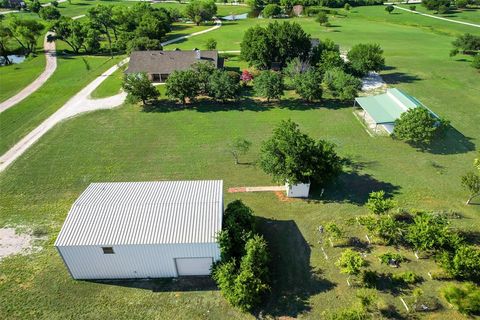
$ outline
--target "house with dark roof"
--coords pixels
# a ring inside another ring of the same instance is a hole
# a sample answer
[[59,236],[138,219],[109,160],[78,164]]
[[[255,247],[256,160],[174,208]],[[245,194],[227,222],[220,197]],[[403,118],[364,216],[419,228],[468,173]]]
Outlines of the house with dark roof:
[[198,62],[212,63],[217,68],[223,68],[223,59],[218,56],[218,51],[214,50],[202,50],[184,51],[176,50],[174,51],[135,51],[131,53],[130,58],[129,65],[125,73],[146,73],[151,81],[156,82],[165,82],[169,75],[174,71],[178,71],[190,69],[192,65]]

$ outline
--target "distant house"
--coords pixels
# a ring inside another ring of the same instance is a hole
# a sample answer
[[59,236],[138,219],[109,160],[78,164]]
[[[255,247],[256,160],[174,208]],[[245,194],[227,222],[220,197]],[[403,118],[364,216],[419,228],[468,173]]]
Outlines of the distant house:
[[220,250],[216,238],[222,227],[223,205],[223,182],[219,180],[200,180],[198,181],[168,181],[93,183],[82,193],[72,206],[54,244],[72,277],[76,279],[115,279],[172,277],[210,274],[211,265],[220,259]]
[[387,89],[386,93],[374,96],[360,97],[355,98],[355,102],[354,106],[358,104],[363,110],[363,120],[369,123],[373,123],[375,132],[378,126],[382,126],[389,134],[393,133],[395,121],[400,118],[401,114],[411,109],[422,107],[426,109],[436,118],[439,117],[418,100],[399,89],[395,88],[390,89]]
[[175,50],[173,51],[135,51],[131,53],[128,69],[124,72],[127,74],[132,73],[147,73],[149,78],[153,82],[165,82],[168,77],[173,71],[186,70],[190,68],[195,62],[211,62],[217,68],[223,68],[223,59],[218,56],[218,51],[214,50],[199,50],[187,51]]

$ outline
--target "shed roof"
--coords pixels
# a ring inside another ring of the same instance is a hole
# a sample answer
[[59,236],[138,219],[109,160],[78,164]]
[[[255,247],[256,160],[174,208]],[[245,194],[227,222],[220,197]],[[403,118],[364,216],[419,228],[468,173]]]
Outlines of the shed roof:
[[172,181],[136,182],[91,183],[75,202],[69,212],[54,246],[107,245],[153,244],[208,243],[215,242],[216,233],[221,230],[223,210],[223,180],[204,180],[202,181]]
[[439,117],[418,100],[399,89],[395,88],[390,89],[387,89],[386,93],[378,95],[365,97],[360,97],[354,98],[357,102],[373,119],[377,124],[394,123],[401,115],[403,113],[411,109],[419,107],[424,107],[434,116],[438,118]]
[[177,70],[187,70],[195,63],[199,61],[207,62],[211,62],[218,68],[224,67],[223,66],[218,56],[218,51],[214,50],[201,50],[183,51],[178,50],[174,51],[135,51],[131,53],[128,68],[124,73],[135,73],[144,72],[154,74],[169,74]]

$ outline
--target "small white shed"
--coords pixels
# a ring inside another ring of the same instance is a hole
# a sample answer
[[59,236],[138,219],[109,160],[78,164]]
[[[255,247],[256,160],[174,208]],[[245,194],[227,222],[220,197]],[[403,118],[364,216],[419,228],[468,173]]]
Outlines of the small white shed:
[[216,234],[221,230],[223,211],[223,182],[218,180],[210,181],[169,181],[145,182],[94,183],[89,186],[74,203],[54,244],[73,278],[78,279],[115,279],[172,277],[210,274],[211,263],[220,260],[220,250],[216,240]]

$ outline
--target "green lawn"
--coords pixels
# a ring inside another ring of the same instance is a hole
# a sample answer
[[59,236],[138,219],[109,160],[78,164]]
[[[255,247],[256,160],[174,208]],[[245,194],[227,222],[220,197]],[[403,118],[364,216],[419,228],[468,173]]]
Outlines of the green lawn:
[[123,72],[126,68],[120,68],[108,77],[92,92],[91,97],[96,99],[101,98],[112,96],[119,93],[122,83],[123,76]]
[[38,38],[38,45],[36,49],[36,55],[28,57],[25,61],[19,64],[15,64],[0,67],[0,102],[4,101],[17,93],[39,76],[44,70],[46,62],[43,50],[44,35]]
[[[433,11],[427,9],[420,4],[416,4],[416,11],[429,14],[435,15],[441,17],[448,18],[454,20],[462,21],[480,24],[480,8],[469,8],[453,10],[454,11],[444,14],[437,14]],[[398,5],[400,6],[409,9],[409,5]],[[399,12],[399,10],[393,12]]]
[[[126,6],[132,6],[137,2],[135,1],[107,0],[73,0],[70,5],[68,2],[60,3],[58,8],[63,16],[72,17],[79,16],[87,13],[87,10],[99,4],[105,5]],[[239,14],[248,12],[248,7],[216,4],[218,9],[217,14],[219,16],[224,16],[232,14]],[[185,3],[180,4],[178,3],[154,3],[153,7],[177,8],[181,11],[183,11],[186,5]],[[24,17],[38,18],[38,15],[34,13],[25,12],[15,13]]]
[[[388,137],[370,137],[353,115],[351,106],[331,102],[308,105],[292,100],[269,106],[247,101],[223,106],[206,102],[194,108],[179,110],[174,106],[153,112],[142,112],[139,106],[126,105],[117,109],[94,112],[63,122],[48,133],[6,171],[0,174],[1,205],[0,226],[46,226],[49,232],[42,251],[31,255],[6,258],[0,264],[0,313],[9,319],[42,318],[54,319],[83,318],[146,319],[172,317],[179,319],[254,319],[229,307],[218,291],[201,287],[192,291],[181,289],[165,280],[149,284],[134,282],[114,285],[72,280],[52,245],[70,206],[89,183],[101,181],[141,181],[167,179],[224,179],[225,187],[270,185],[271,179],[254,165],[236,165],[226,150],[227,142],[240,134],[253,142],[252,151],[241,160],[250,163],[257,158],[261,144],[280,120],[291,118],[313,137],[330,140],[337,144],[339,153],[352,159],[358,164],[358,171],[344,173],[336,184],[328,187],[320,199],[318,190],[313,191],[313,201],[296,200],[284,202],[271,193],[225,194],[226,203],[239,197],[252,207],[259,218],[259,227],[270,242],[272,250],[273,294],[264,307],[264,315],[323,319],[326,311],[346,307],[354,302],[357,289],[347,287],[345,275],[340,274],[334,263],[344,248],[324,247],[330,259],[326,261],[320,249],[317,227],[336,220],[350,235],[365,240],[365,231],[352,222],[356,216],[368,212],[363,205],[370,190],[384,189],[394,194],[401,207],[434,210],[451,210],[461,213],[464,218],[452,220],[454,226],[474,233],[479,231],[480,206],[465,206],[466,194],[459,188],[459,176],[470,169],[480,137],[480,126],[478,73],[459,57],[449,58],[450,41],[463,30],[443,25],[441,31],[432,29],[428,18],[421,19],[405,14],[404,19],[387,17],[383,7],[359,8],[347,18],[332,19],[334,27],[327,31],[309,19],[298,20],[312,36],[333,39],[345,49],[359,42],[379,42],[384,49],[388,68],[382,74],[389,83],[405,90],[418,98],[437,113],[451,120],[454,129],[429,152],[422,152]],[[385,247],[375,247],[367,258],[376,270],[395,272],[413,270],[424,278],[421,288],[429,295],[439,296],[439,289],[448,283],[429,279],[426,272],[438,269],[431,259],[416,261],[411,252],[403,252],[411,261],[402,265],[401,270],[391,270],[379,265],[376,256],[385,251]],[[238,47],[242,32],[258,20],[249,20],[223,26],[220,30],[181,43],[186,48],[197,46],[209,37],[216,37],[220,50],[233,50]],[[387,290],[378,293],[382,306],[390,305],[402,315],[406,314],[399,297]],[[443,309],[431,315],[420,316],[429,319],[465,319],[440,299]],[[233,55],[227,66],[246,65]],[[316,270],[318,277],[312,277],[312,269]]]
[[29,132],[52,114],[73,96],[91,81],[111,66],[118,62],[121,58],[117,57],[113,60],[109,57],[80,56],[58,56],[58,65],[57,69],[50,79],[39,89],[21,102],[0,114],[0,135],[2,138],[0,141],[0,155],[5,152]]

